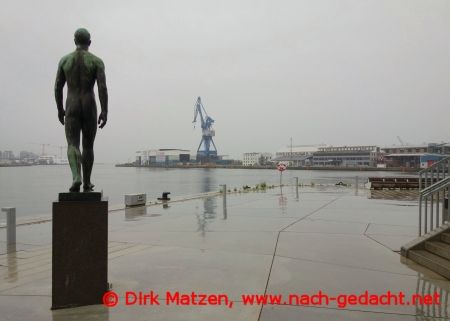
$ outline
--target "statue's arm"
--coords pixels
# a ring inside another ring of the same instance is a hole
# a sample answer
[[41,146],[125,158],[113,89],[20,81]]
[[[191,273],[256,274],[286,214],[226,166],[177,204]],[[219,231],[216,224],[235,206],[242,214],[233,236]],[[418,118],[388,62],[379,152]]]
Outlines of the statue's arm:
[[108,108],[108,93],[106,83],[105,68],[104,64],[100,59],[97,66],[97,76],[96,74],[99,98],[101,107],[101,111],[98,122],[100,128],[103,128],[106,124],[107,120]]
[[66,82],[66,80],[64,72],[62,67],[63,61],[62,59],[60,63],[59,63],[56,77],[54,90],[55,92],[55,98],[58,111],[58,117],[60,122],[64,125],[64,118],[65,112],[63,106],[63,89]]

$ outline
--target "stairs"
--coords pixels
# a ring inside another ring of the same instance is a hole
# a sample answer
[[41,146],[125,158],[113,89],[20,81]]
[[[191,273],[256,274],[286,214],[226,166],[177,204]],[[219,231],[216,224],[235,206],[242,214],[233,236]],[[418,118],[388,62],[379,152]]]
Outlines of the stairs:
[[418,223],[419,237],[405,245],[401,249],[401,255],[419,264],[424,266],[450,280],[450,209],[448,200],[450,195],[450,156],[435,163],[423,170],[419,172],[419,218]]
[[402,255],[423,266],[424,266],[450,280],[450,228],[445,225],[445,229],[441,229],[427,235],[425,235],[418,239],[402,247]]

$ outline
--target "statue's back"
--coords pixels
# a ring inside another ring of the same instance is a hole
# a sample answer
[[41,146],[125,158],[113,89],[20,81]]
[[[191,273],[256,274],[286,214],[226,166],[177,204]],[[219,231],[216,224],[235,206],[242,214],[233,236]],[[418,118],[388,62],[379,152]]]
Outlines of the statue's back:
[[93,87],[95,83],[99,58],[85,50],[76,50],[63,58],[62,66],[66,79],[69,93],[84,93],[93,91]]

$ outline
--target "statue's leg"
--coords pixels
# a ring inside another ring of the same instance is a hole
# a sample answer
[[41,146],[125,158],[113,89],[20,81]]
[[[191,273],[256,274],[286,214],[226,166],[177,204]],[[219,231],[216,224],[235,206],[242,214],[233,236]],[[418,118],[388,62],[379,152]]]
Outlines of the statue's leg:
[[94,161],[94,142],[96,134],[97,128],[96,109],[95,114],[93,113],[84,119],[85,120],[82,125],[82,143],[83,149],[82,156],[83,178],[83,191],[93,191],[94,185],[90,182],[91,174]]
[[80,134],[81,128],[79,118],[71,116],[68,111],[65,118],[65,130],[67,142],[68,143],[67,154],[72,174],[73,180],[72,186],[68,189],[72,192],[79,192],[81,184],[81,154],[79,149],[80,143]]

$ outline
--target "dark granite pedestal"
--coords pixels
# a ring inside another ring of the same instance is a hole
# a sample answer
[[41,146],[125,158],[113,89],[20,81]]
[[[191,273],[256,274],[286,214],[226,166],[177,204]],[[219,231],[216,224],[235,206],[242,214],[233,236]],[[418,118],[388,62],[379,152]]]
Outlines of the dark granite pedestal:
[[101,193],[61,193],[58,201],[53,203],[52,249],[52,309],[56,309],[96,304],[101,304],[104,293],[108,290],[107,275],[108,241],[108,202],[101,199]]

